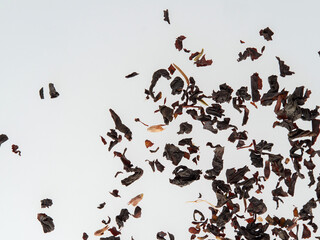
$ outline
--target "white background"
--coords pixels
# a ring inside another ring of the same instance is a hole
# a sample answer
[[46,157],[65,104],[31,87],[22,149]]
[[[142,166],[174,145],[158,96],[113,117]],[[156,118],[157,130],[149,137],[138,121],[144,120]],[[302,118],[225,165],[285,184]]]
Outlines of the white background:
[[[306,105],[313,109],[320,101],[319,79],[320,63],[319,5],[317,1],[234,1],[94,1],[73,0],[39,1],[0,0],[0,133],[8,134],[9,140],[0,147],[0,227],[2,240],[22,239],[72,240],[81,239],[83,232],[87,232],[91,239],[99,239],[92,234],[103,226],[101,219],[112,218],[111,225],[115,225],[114,217],[125,207],[132,213],[134,208],[126,203],[133,197],[143,192],[145,197],[139,204],[142,209],[142,217],[138,219],[130,218],[123,229],[121,239],[154,239],[158,231],[170,231],[178,239],[190,239],[188,229],[191,225],[193,208],[201,209],[209,218],[208,204],[203,203],[193,204],[186,201],[196,200],[200,191],[205,199],[215,204],[216,200],[209,181],[203,179],[183,188],[171,185],[168,180],[174,167],[162,155],[165,142],[175,144],[184,137],[193,137],[194,144],[200,147],[201,158],[198,166],[184,158],[181,163],[195,169],[210,169],[213,151],[204,145],[208,141],[225,146],[225,167],[221,174],[221,180],[225,175],[225,169],[233,167],[238,168],[250,163],[248,150],[236,151],[235,145],[225,141],[232,129],[214,135],[203,129],[200,122],[195,122],[188,116],[180,116],[160,133],[149,133],[144,126],[133,121],[137,117],[151,125],[162,123],[162,116],[153,113],[164,100],[155,103],[145,100],[144,89],[149,87],[153,72],[174,62],[189,76],[193,76],[201,89],[208,95],[221,84],[225,82],[235,90],[245,85],[250,86],[250,76],[257,71],[263,80],[263,93],[269,89],[267,77],[274,74],[279,75],[278,56],[290,66],[295,75],[278,79],[281,88],[291,91],[302,85],[313,91]],[[108,110],[114,109],[133,133],[133,140],[129,142],[125,139],[113,149],[120,152],[127,146],[127,156],[133,164],[142,167],[145,172],[142,178],[128,187],[122,186],[120,182],[124,175],[114,178],[114,174],[122,169],[122,163],[100,142],[100,135],[104,136],[114,125]],[[249,139],[266,140],[275,144],[272,153],[281,153],[285,158],[290,154],[286,128],[271,128],[275,118],[272,107],[254,107],[249,104],[250,114],[248,124],[240,129],[249,131]],[[295,199],[284,199],[287,204],[277,211],[270,195],[276,183],[273,172],[266,185],[265,194],[259,196],[267,203],[270,215],[286,216],[292,218],[293,205],[301,208],[311,197],[315,197],[314,188],[308,189],[308,177],[305,169],[306,181],[298,179]],[[214,59],[210,67],[197,68],[183,51],[179,52],[174,46],[175,38],[181,35],[185,35],[184,46],[194,52],[204,48],[207,59]],[[248,47],[256,47],[260,52],[261,46],[267,46],[263,56],[256,61],[237,62],[238,53]],[[42,212],[53,218],[56,228],[53,232],[44,234],[36,216]],[[161,79],[154,90],[163,92],[169,104],[179,99],[170,95],[169,81]],[[153,160],[157,158],[167,167],[163,173],[153,173],[145,159]],[[184,121],[192,122],[194,129],[191,134],[183,136],[176,134],[179,124]],[[232,117],[232,123],[241,126],[242,115],[225,103],[226,115]],[[269,26],[274,32],[273,41],[266,42],[259,34],[259,30]],[[152,140],[161,149],[155,154],[151,154],[144,146],[144,139]],[[52,81],[60,95],[57,99],[50,99],[47,86]],[[52,198],[54,203],[49,209],[40,209],[40,200],[44,198]],[[11,152],[11,144],[18,144],[22,153],[21,157]],[[163,9],[169,9],[170,25],[163,21]],[[115,198],[108,193],[114,189],[119,189],[120,198]],[[134,71],[139,72],[138,76],[128,80],[124,76]],[[45,99],[41,100],[37,92],[43,86],[45,91]],[[299,127],[309,128],[310,124],[298,122]],[[107,203],[101,211],[96,207],[103,202]],[[319,169],[315,169],[315,178],[319,173]],[[318,208],[314,214],[319,216]],[[247,42],[240,45],[240,40]]]

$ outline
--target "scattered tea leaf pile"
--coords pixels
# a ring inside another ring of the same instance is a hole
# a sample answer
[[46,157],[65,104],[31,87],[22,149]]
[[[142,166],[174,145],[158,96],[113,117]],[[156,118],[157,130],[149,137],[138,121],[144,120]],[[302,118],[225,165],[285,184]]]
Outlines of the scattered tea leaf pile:
[[[179,136],[184,136],[194,131],[193,122],[201,123],[204,130],[216,135],[225,130],[231,132],[227,139],[239,150],[249,151],[249,160],[242,167],[225,169],[225,152],[229,150],[224,146],[207,142],[205,146],[198,146],[193,143],[192,138],[182,137],[177,144],[169,142],[162,146],[146,138],[144,145],[152,154],[161,151],[162,159],[141,161],[141,166],[136,166],[126,157],[127,147],[120,152],[113,150],[113,156],[122,163],[123,168],[114,175],[126,187],[131,186],[143,176],[144,171],[161,172],[166,171],[165,162],[173,165],[172,177],[167,181],[178,187],[184,187],[196,181],[201,181],[212,186],[212,194],[218,199],[215,206],[200,195],[193,203],[204,202],[209,205],[207,213],[194,209],[191,225],[188,229],[191,239],[246,239],[250,240],[289,239],[320,239],[317,235],[319,219],[312,214],[320,200],[320,176],[315,177],[316,160],[320,155],[320,150],[314,149],[320,130],[319,106],[309,109],[305,105],[312,92],[303,86],[297,86],[291,93],[279,85],[277,75],[269,75],[268,82],[270,89],[266,92],[262,92],[262,87],[265,83],[258,73],[253,73],[250,77],[250,86],[242,86],[238,89],[234,89],[226,83],[220,84],[219,89],[213,89],[211,93],[206,93],[200,89],[193,77],[189,77],[176,63],[169,63],[166,67],[156,70],[152,76],[150,84],[144,93],[151,104],[157,104],[156,114],[161,115],[163,122],[151,126],[132,116],[135,122],[140,122],[146,130],[155,134],[161,134],[171,122],[178,120],[180,115],[188,115],[188,121],[181,122],[175,133]],[[259,102],[262,108],[273,105],[275,121],[272,128],[286,128],[290,149],[287,157],[273,151],[274,144],[263,139],[249,139],[250,133],[239,128],[247,125],[250,115],[248,103],[256,107]],[[102,225],[92,234],[99,237],[107,234],[99,240],[120,240],[121,232],[128,220],[142,217],[142,209],[138,204],[143,200],[144,192],[128,200],[128,206],[118,210],[119,214],[102,221]],[[121,119],[122,113],[117,113],[111,107],[109,111],[115,125],[105,136],[100,136],[101,141],[111,153],[114,146],[123,146],[125,141],[134,141],[134,133]],[[308,171],[309,184],[304,190],[313,191],[314,198],[306,199],[302,208],[286,205],[285,200],[298,194],[295,187],[297,182],[306,178],[301,170]],[[191,53],[188,59],[194,62],[196,67],[204,67],[213,65],[213,60],[205,58],[204,50],[192,52],[184,47],[185,35],[179,35],[173,44],[175,48],[185,54]],[[258,195],[265,191],[264,186],[271,179],[277,179],[276,187],[270,192],[277,208],[284,207],[292,212],[292,218],[287,218],[274,215],[263,198]],[[257,62],[265,50],[264,46],[260,52],[254,47],[245,47],[234,61],[245,61],[249,58]],[[200,169],[197,163],[201,160],[199,148],[211,148],[213,152],[212,167],[208,169]],[[156,103],[165,96],[161,92],[154,92],[158,81],[167,81],[172,97],[176,98],[175,102],[167,103],[165,97],[162,105]],[[45,233],[52,232],[55,228],[52,217],[40,212],[37,217]],[[236,111],[242,114],[242,126],[236,126],[231,118],[226,115],[224,104],[231,104]],[[280,57],[274,56],[279,65],[279,74],[282,78],[295,74]],[[175,240],[174,234],[160,230],[154,236],[161,240]],[[260,30],[259,34],[267,41],[272,41],[273,31],[268,27]],[[52,83],[49,83],[49,93],[51,98],[57,98],[59,94]],[[41,208],[49,208],[53,203],[51,199],[42,199]],[[303,129],[298,126],[298,119],[309,123],[310,129]],[[182,164],[186,158],[196,164],[193,169]],[[118,188],[109,192],[114,198],[121,198]],[[164,21],[170,24],[169,11],[164,9]],[[0,134],[0,146],[9,139],[5,134]],[[13,144],[12,151],[16,154],[22,155],[18,146]],[[235,233],[229,237],[225,231],[228,225]],[[140,73],[133,72],[124,78],[133,78]],[[40,98],[44,100],[44,92],[42,87],[39,91]],[[81,239],[86,240],[91,237],[84,232]],[[96,208],[103,209],[107,202],[102,202]],[[246,43],[240,39],[241,45]],[[293,163],[290,168],[289,161]]]
[[[211,185],[217,200],[216,206],[201,198],[192,202],[205,202],[210,205],[209,212],[205,214],[198,210],[194,210],[192,225],[189,229],[191,239],[256,239],[265,240],[273,238],[283,239],[320,238],[313,235],[319,230],[312,210],[317,207],[320,197],[320,176],[316,179],[313,171],[316,167],[314,158],[320,155],[320,151],[313,148],[319,134],[319,128],[320,124],[318,106],[313,109],[309,109],[304,106],[312,92],[303,86],[298,86],[292,93],[279,86],[277,74],[267,77],[270,88],[267,92],[262,92],[263,81],[257,72],[251,76],[251,85],[241,87],[235,90],[226,83],[221,84],[218,90],[213,89],[211,94],[205,94],[198,86],[193,77],[188,77],[174,62],[167,68],[162,68],[154,72],[149,88],[145,90],[146,98],[157,102],[164,97],[161,92],[156,93],[154,89],[159,81],[166,80],[173,96],[177,96],[177,101],[171,104],[167,103],[165,97],[163,105],[159,104],[155,114],[161,114],[164,123],[152,126],[142,122],[136,117],[135,122],[141,122],[147,130],[155,133],[164,131],[166,126],[179,119],[179,115],[185,114],[190,116],[189,122],[182,122],[177,130],[178,135],[189,134],[193,128],[192,121],[199,121],[204,129],[214,134],[227,130],[231,132],[227,140],[234,144],[238,150],[247,148],[252,166],[245,165],[239,168],[224,169],[224,154],[227,149],[219,144],[209,142],[205,145],[213,149],[212,169],[192,169],[182,164],[183,159],[190,159],[196,164],[200,161],[199,146],[194,145],[191,138],[182,138],[177,145],[170,142],[155,149],[163,152],[163,159],[146,160],[153,172],[157,171],[162,172],[165,168],[161,161],[170,161],[175,167],[172,173],[174,177],[169,179],[169,183],[182,187],[189,185],[196,181],[204,181]],[[231,118],[226,116],[223,104],[231,104],[236,111],[243,114],[242,127],[247,124],[250,114],[247,104],[251,104],[257,108],[257,102],[264,107],[274,105],[275,120],[272,128],[281,127],[287,129],[288,143],[291,147],[288,158],[272,151],[274,144],[261,139],[258,141],[249,139],[250,134],[246,131],[239,131],[239,127],[233,124]],[[277,185],[271,192],[277,208],[281,206],[290,209],[285,203],[285,198],[294,197],[296,182],[305,178],[301,171],[303,167],[307,169],[310,182],[308,186],[310,191],[314,191],[314,198],[306,200],[304,207],[299,209],[292,207],[293,218],[279,217],[270,212],[266,202],[258,197],[264,190],[264,184],[268,184],[268,179],[277,178]],[[127,128],[116,113],[110,108],[111,116],[115,123],[115,129],[111,129],[107,135],[113,140],[109,144],[109,150],[122,139],[121,132],[130,142],[134,138],[131,130]],[[126,173],[134,173],[121,180],[122,184],[126,186],[133,184],[143,175],[142,167],[133,166],[130,160],[125,157],[126,147],[122,153],[114,151],[114,156],[119,157]],[[110,232],[112,236],[100,239],[120,239],[119,235],[124,224],[128,220],[130,215],[134,217],[141,217],[141,208],[135,208],[133,215],[126,208],[121,210],[119,215],[115,219],[119,229]],[[253,61],[259,59],[265,50],[264,46],[260,54],[255,47],[249,47],[238,54],[238,62],[245,60],[249,57]],[[205,59],[202,48],[201,52],[192,53],[189,59],[194,60],[197,67],[211,65],[214,61]],[[281,78],[294,74],[288,65],[277,56]],[[177,37],[174,44],[177,51],[191,52],[183,47],[183,40],[187,38],[182,35]],[[260,35],[268,41],[272,40],[273,32],[270,28],[260,30]],[[161,231],[156,234],[156,239],[175,239],[172,233]],[[310,130],[300,129],[296,120],[302,120],[310,123]],[[234,236],[227,236],[225,230],[228,223],[234,231]],[[145,147],[150,148],[159,144],[146,139]],[[164,20],[169,23],[167,10],[164,10]],[[187,146],[187,151],[183,151],[179,146]],[[293,168],[287,167],[290,160],[293,164]],[[105,139],[101,137],[103,144],[107,144]],[[219,177],[225,175],[226,181]],[[138,196],[129,202],[134,202],[137,197],[140,201]],[[266,213],[265,219],[260,216]]]

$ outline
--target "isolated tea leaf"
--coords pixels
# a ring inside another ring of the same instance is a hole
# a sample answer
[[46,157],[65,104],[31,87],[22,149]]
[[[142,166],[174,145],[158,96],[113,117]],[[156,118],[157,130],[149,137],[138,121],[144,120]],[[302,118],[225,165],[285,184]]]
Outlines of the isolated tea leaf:
[[45,199],[41,200],[41,208],[50,208],[48,207],[52,206],[53,202],[52,200],[47,198],[48,199]]
[[272,40],[272,37],[274,33],[273,32],[268,26],[267,28],[263,29],[261,29],[259,33],[261,37],[262,36],[263,36],[265,40],[269,41]]
[[51,98],[55,98],[59,96],[60,95],[56,90],[53,83],[49,83],[49,93]]
[[44,99],[44,91],[43,86],[39,91],[40,98],[43,99]]
[[137,206],[134,211],[134,214],[132,216],[135,218],[140,218],[142,213],[141,210],[142,209],[138,206]]
[[115,175],[114,177],[116,178],[119,174],[123,174],[123,172],[122,171],[118,171]]
[[107,204],[104,202],[102,204],[101,202],[97,208],[100,209],[105,208],[103,207]]
[[169,67],[168,68],[168,69],[171,75],[173,75],[176,69],[171,63]]
[[278,57],[275,58],[278,60],[280,71],[280,76],[285,77],[285,76],[294,74],[294,72],[290,71],[290,67],[287,65],[286,65],[284,61],[283,61]]
[[111,192],[108,192],[115,197],[120,197],[118,198],[122,197],[119,195],[119,190],[115,189]]
[[21,151],[17,149],[19,149],[19,146],[14,144],[12,146],[12,152],[19,155],[20,157],[21,155]]
[[82,238],[83,240],[87,240],[89,238],[88,234],[84,232],[82,236]]
[[8,135],[2,134],[0,136],[0,147],[2,143],[6,142],[9,138],[6,136]]
[[39,213],[37,216],[37,218],[40,222],[42,226],[44,234],[45,233],[47,233],[53,231],[55,228],[53,221],[53,219],[49,216],[43,213]]
[[136,72],[132,72],[132,73],[124,77],[127,78],[131,78],[136,76],[140,74]]
[[159,125],[154,125],[149,127],[147,130],[150,132],[160,132],[164,130],[166,130],[161,126],[165,126],[165,124],[157,124]]
[[168,9],[167,9],[163,11],[164,13],[164,21],[168,22],[169,25],[170,23],[169,14]]
[[175,43],[176,50],[177,48],[180,52],[181,51],[183,47],[183,43],[182,42],[186,37],[182,35],[178,37],[177,36]]
[[243,60],[246,60],[248,56],[249,57],[250,57],[252,61],[256,60],[257,59],[263,55],[259,53],[256,48],[246,48],[246,49],[242,54],[241,52],[237,55],[240,57],[236,60],[239,62]]
[[130,204],[135,207],[136,206],[137,206],[139,202],[143,199],[144,194],[140,194],[130,200],[128,203],[129,206]]
[[146,148],[148,148],[154,145],[154,143],[149,140],[145,140],[145,144]]
[[156,153],[160,148],[158,146],[155,150],[150,150],[152,149],[148,150],[152,153]]
[[104,138],[101,136],[100,135],[101,140],[104,145],[108,144],[107,143],[105,139],[106,138]]

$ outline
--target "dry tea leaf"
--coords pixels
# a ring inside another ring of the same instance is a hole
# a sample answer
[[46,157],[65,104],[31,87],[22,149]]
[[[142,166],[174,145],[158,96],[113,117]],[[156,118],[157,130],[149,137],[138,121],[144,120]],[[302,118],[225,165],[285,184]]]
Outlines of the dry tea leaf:
[[7,141],[8,139],[7,135],[3,134],[0,135],[0,147],[1,145],[1,144]]
[[113,236],[117,236],[121,234],[121,232],[119,231],[114,227],[111,228],[107,230],[110,231]]
[[102,236],[103,235],[105,231],[109,229],[109,226],[107,225],[101,229],[97,230],[94,234],[96,236]]
[[21,155],[21,151],[17,149],[19,149],[19,146],[18,145],[14,145],[13,143],[12,148],[12,152],[19,155],[20,157]]
[[84,232],[82,236],[82,238],[83,240],[87,240],[89,236],[88,235],[88,234]]
[[128,205],[132,204],[130,205],[135,206],[143,199],[144,194],[140,194],[130,200],[128,203]]
[[51,98],[55,98],[59,96],[60,95],[56,90],[53,83],[49,83],[49,93]]
[[273,32],[268,26],[267,28],[263,29],[261,29],[259,33],[261,37],[262,36],[263,36],[265,40],[269,41],[272,40],[272,37],[274,33]]
[[165,124],[158,124],[160,125],[156,125],[150,126],[147,130],[150,132],[160,132],[164,130],[166,130],[161,126],[165,126]]
[[132,72],[132,73],[124,77],[127,78],[131,78],[136,76],[140,73],[134,72]]
[[37,218],[40,222],[43,228],[44,233],[47,233],[53,231],[55,228],[53,221],[53,219],[45,214],[43,213],[39,213],[37,216]]
[[142,209],[138,206],[137,206],[134,211],[134,214],[132,216],[135,218],[140,218],[142,213],[141,211]]
[[175,43],[176,50],[177,48],[180,52],[181,51],[183,47],[183,43],[182,42],[186,37],[182,35],[178,37],[177,36]]
[[146,148],[148,148],[154,145],[154,143],[149,140],[145,140],[145,144]]
[[48,199],[45,199],[41,200],[41,208],[50,208],[48,207],[52,206],[53,202],[52,200],[47,198]]
[[100,135],[101,140],[104,145],[108,144],[107,143],[105,139],[106,138],[104,138],[101,136]]
[[120,197],[118,198],[122,197],[119,195],[119,190],[115,189],[111,192],[108,192],[115,197]]
[[43,99],[44,99],[44,91],[43,86],[39,91],[40,98]]
[[103,207],[107,204],[104,202],[98,205],[100,206],[96,207],[99,209],[105,208]]
[[163,9],[164,15],[164,21],[168,22],[169,25],[170,23],[169,14],[168,9],[164,10]]

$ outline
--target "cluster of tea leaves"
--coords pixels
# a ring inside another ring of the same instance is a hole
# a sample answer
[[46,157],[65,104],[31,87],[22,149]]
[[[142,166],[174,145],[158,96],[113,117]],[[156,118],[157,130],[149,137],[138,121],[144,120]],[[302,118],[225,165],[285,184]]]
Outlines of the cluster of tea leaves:
[[[318,230],[317,217],[313,213],[320,201],[320,176],[315,175],[316,163],[320,155],[320,150],[314,149],[320,130],[319,107],[307,108],[306,104],[311,95],[311,90],[299,85],[292,91],[288,91],[277,80],[295,74],[281,56],[273,56],[279,65],[279,72],[271,74],[267,79],[262,79],[257,72],[249,76],[251,83],[236,89],[226,83],[221,83],[218,89],[200,89],[195,79],[189,75],[187,69],[181,69],[177,63],[168,62],[168,66],[163,66],[156,70],[150,78],[150,84],[144,91],[148,103],[156,107],[154,114],[161,115],[164,121],[154,125],[143,122],[143,116],[132,116],[132,121],[154,134],[165,134],[167,126],[183,117],[186,121],[181,121],[176,133],[181,139],[177,142],[168,142],[163,146],[146,138],[143,146],[153,154],[161,154],[162,158],[149,159],[137,166],[126,156],[127,150],[126,141],[135,141],[135,131],[127,126],[120,118],[126,113],[116,111],[116,106],[109,108],[110,117],[114,122],[114,127],[101,136],[101,141],[111,155],[123,164],[123,169],[116,169],[115,177],[126,187],[133,187],[146,171],[161,173],[165,171],[168,163],[174,167],[171,178],[163,180],[182,188],[199,181],[212,186],[212,194],[216,200],[216,205],[209,199],[204,199],[201,193],[193,203],[205,203],[208,207],[206,212],[195,209],[188,228],[190,239],[266,239],[320,239],[316,235]],[[255,118],[254,113],[249,111],[249,105],[254,106],[257,111],[264,111],[264,108],[273,108],[274,121],[273,126],[275,132],[279,127],[287,130],[287,143],[290,149],[287,153],[274,152],[274,143],[266,141],[262,135],[260,139],[252,139],[246,128],[248,121]],[[128,204],[119,209],[119,214],[102,220],[103,226],[91,235],[98,236],[102,240],[120,240],[121,232],[129,219],[135,218],[138,222],[143,210],[138,204],[143,200],[144,193],[140,193],[128,200]],[[202,67],[214,66],[214,60],[207,57],[204,50],[194,51],[183,46],[186,36],[180,35],[171,44],[184,55],[188,61],[193,61],[195,67],[200,71]],[[222,136],[222,133],[229,132],[226,140],[234,145],[234,149],[227,149],[222,142],[208,142],[203,146],[198,146],[189,135],[195,131],[194,125],[201,125],[204,131],[210,132],[214,136]],[[286,200],[302,193],[296,190],[296,183],[308,178],[309,183],[304,190],[312,191],[314,197],[307,199],[301,208],[286,204]],[[250,157],[243,162],[243,166],[238,168],[225,168],[225,151],[248,151]],[[266,187],[271,179],[276,179],[276,186],[270,192],[277,208],[285,208],[291,212],[292,217],[278,216],[272,212],[269,202],[263,200],[263,193],[270,190]],[[237,61],[258,61],[267,49],[263,46],[260,50],[251,46],[243,49],[238,55]],[[37,217],[45,234],[55,229],[54,220],[44,213],[39,213]],[[212,167],[208,169],[199,168],[198,162],[204,161],[199,150],[204,148],[212,149]],[[262,37],[267,41],[272,41],[273,31],[267,27],[257,32],[257,37]],[[241,124],[237,126],[234,119],[228,115],[226,109],[230,104],[241,117]],[[174,233],[161,229],[154,235],[158,239],[175,239]],[[160,81],[167,82],[167,88],[171,90],[171,96],[165,96],[161,91],[156,93],[157,85]],[[60,97],[54,86],[51,82],[48,90],[51,98]],[[52,199],[42,199],[41,208],[48,208],[53,204]],[[121,194],[117,188],[109,192],[114,198],[121,198]],[[20,147],[12,143],[12,152],[21,155]],[[170,25],[169,10],[164,10],[164,20]],[[9,139],[7,135],[0,134],[0,145]],[[298,126],[301,120],[309,125],[308,130]],[[133,72],[124,77],[128,79],[136,77],[139,73]],[[39,91],[40,98],[45,99],[44,90],[42,87]],[[269,90],[262,93],[262,86],[269,84]],[[96,207],[102,210],[107,203],[103,202]],[[89,239],[89,235],[85,231],[81,239]],[[185,161],[192,162],[194,167],[186,166]],[[122,148],[122,152],[113,150],[115,146]],[[230,228],[235,233],[229,236]],[[246,44],[241,39],[239,44]],[[136,234],[132,232],[132,240]]]
[[[316,166],[315,159],[320,155],[320,151],[313,149],[318,137],[320,124],[318,106],[310,109],[304,106],[312,92],[303,86],[297,86],[293,92],[285,91],[285,86],[279,86],[278,75],[283,78],[295,74],[280,57],[275,56],[274,61],[278,61],[279,73],[272,74],[267,79],[270,89],[266,92],[261,91],[263,84],[268,84],[256,73],[252,73],[250,86],[245,85],[238,89],[234,89],[225,82],[209,93],[201,90],[193,77],[174,63],[169,63],[167,67],[158,69],[153,74],[149,88],[145,89],[146,98],[157,107],[154,114],[161,114],[164,122],[154,125],[145,124],[140,118],[135,118],[146,130],[155,134],[162,134],[167,125],[185,115],[189,116],[189,121],[181,122],[177,134],[183,136],[177,144],[169,142],[162,147],[146,138],[145,145],[151,153],[162,152],[163,159],[146,160],[153,172],[161,172],[165,170],[164,161],[170,161],[174,167],[173,176],[169,182],[182,188],[196,181],[203,181],[211,186],[217,201],[215,205],[203,198],[201,193],[195,203],[204,202],[208,204],[208,212],[204,213],[195,208],[191,225],[189,229],[191,239],[246,239],[271,239],[272,236],[280,239],[319,238],[314,236],[319,228],[312,210],[317,207],[320,197],[320,177],[315,177],[314,172]],[[250,118],[254,118],[254,114],[250,114],[248,104],[252,105],[260,111],[269,106],[274,108],[274,131],[280,127],[286,129],[290,151],[284,155],[273,151],[274,144],[263,139],[250,139],[250,133],[244,129]],[[249,151],[249,160],[243,167],[224,169],[224,152],[229,150],[218,143],[207,142],[206,146],[196,146],[191,137],[184,137],[193,131],[193,122],[200,122],[204,130],[216,135],[224,131],[230,131],[228,141],[234,144],[238,151]],[[123,144],[122,133],[128,141],[134,141],[134,132],[129,129],[114,110],[110,108],[110,113],[116,127],[106,134],[110,139],[109,144],[105,137],[101,136],[102,143],[107,146],[110,152],[116,144]],[[127,150],[124,145],[124,152],[113,151],[114,156],[119,158],[123,164],[123,171],[117,172],[116,177],[121,173],[127,175],[120,180],[124,186],[134,185],[147,169],[143,166],[134,166],[125,154]],[[141,216],[141,208],[136,207],[133,214],[127,208],[123,208],[115,219],[119,230],[114,226],[110,227],[110,218],[104,227],[94,234],[101,235],[108,229],[111,235],[100,240],[118,239],[125,222],[132,216],[136,218]],[[295,197],[295,183],[307,177],[309,178],[308,190],[314,191],[314,197],[306,200],[302,208],[285,205],[286,199]],[[185,36],[181,35],[176,38],[174,45],[177,50],[189,54],[189,60],[194,62],[196,67],[211,66],[214,60],[205,58],[204,50],[193,52],[183,46]],[[268,203],[261,197],[270,178],[277,179],[276,187],[270,192],[277,207],[285,207],[293,213],[291,218],[276,215],[269,210]],[[244,51],[239,53],[237,61],[258,61],[267,48],[263,47],[260,52],[254,47],[247,47]],[[207,147],[213,149],[212,169],[200,169],[196,167],[201,158],[199,148]],[[162,92],[155,92],[158,81],[166,81],[176,101],[168,103],[167,96],[163,96]],[[232,104],[234,110],[242,114],[242,126],[236,126],[233,119],[225,114],[225,104]],[[274,32],[268,27],[258,33],[267,41],[271,41]],[[174,233],[159,231],[156,235],[157,239],[174,239]],[[297,119],[309,123],[309,129],[303,129],[298,126]],[[183,161],[193,161],[194,169],[184,165]],[[170,23],[168,10],[164,10],[164,20]],[[226,232],[228,225],[235,233],[230,237]],[[140,73],[134,72],[125,77],[132,78]],[[143,193],[134,198],[142,199]],[[306,169],[308,176],[302,174]],[[114,190],[116,196],[119,190]],[[159,147],[151,149],[155,145]]]

